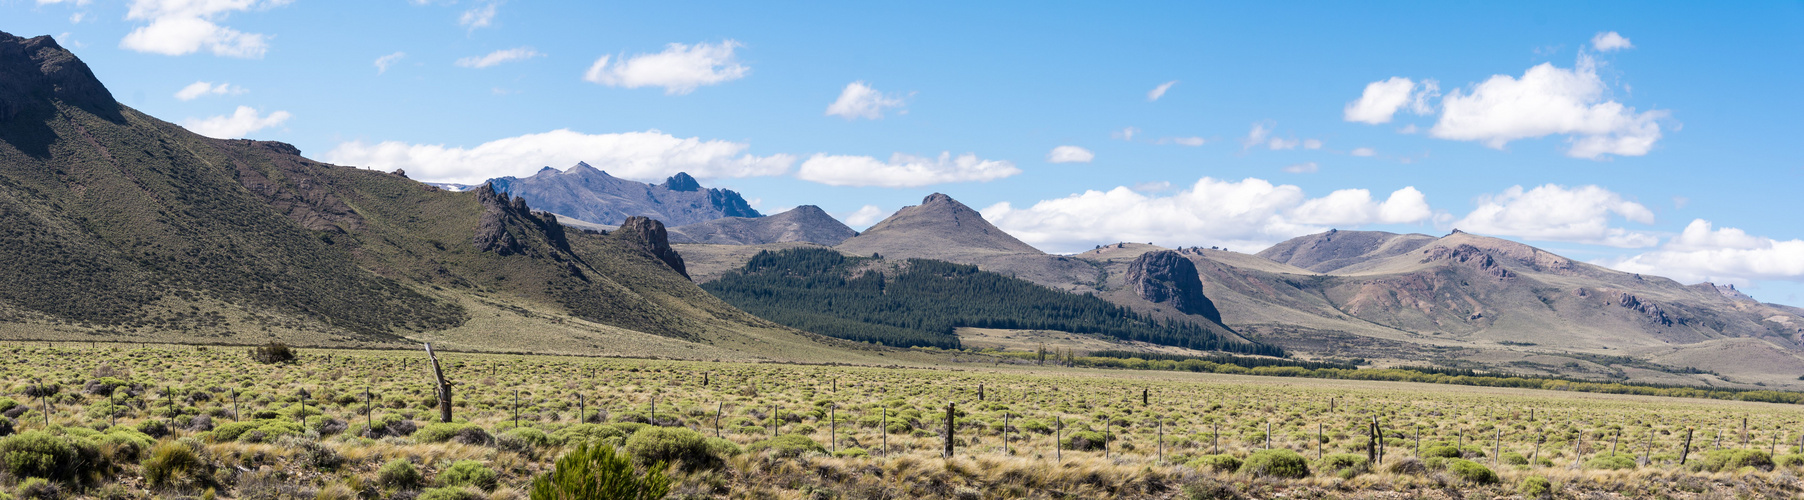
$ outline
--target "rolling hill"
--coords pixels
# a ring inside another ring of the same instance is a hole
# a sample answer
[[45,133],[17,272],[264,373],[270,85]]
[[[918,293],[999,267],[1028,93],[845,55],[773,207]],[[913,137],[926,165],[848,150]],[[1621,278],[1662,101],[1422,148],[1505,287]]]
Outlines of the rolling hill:
[[804,205],[781,213],[765,217],[725,217],[705,222],[669,228],[671,243],[725,245],[758,245],[776,243],[805,242],[827,245],[836,245],[858,234],[818,207],[811,205]]
[[693,285],[657,221],[630,217],[613,233],[566,230],[556,217],[486,187],[453,193],[390,173],[324,164],[307,159],[295,147],[278,142],[209,139],[117,103],[84,63],[48,37],[22,38],[0,33],[0,221],[0,274],[0,338],[96,341],[249,344],[278,339],[302,345],[411,348],[426,339],[452,349],[707,358],[810,359],[873,356],[867,348],[781,327],[733,308]]

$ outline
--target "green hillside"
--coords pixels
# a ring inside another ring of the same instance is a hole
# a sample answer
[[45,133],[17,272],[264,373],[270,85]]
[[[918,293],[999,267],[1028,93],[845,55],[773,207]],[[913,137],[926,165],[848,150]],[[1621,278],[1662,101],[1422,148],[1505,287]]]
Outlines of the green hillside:
[[877,258],[849,257],[828,249],[803,248],[759,253],[741,269],[702,286],[706,290],[744,310],[779,323],[828,336],[900,346],[959,347],[954,330],[961,327],[1052,330],[1101,335],[1114,338],[1196,349],[1282,356],[1276,347],[1231,341],[1193,323],[1159,321],[1091,296],[1065,293],[970,266],[922,259],[893,262]]

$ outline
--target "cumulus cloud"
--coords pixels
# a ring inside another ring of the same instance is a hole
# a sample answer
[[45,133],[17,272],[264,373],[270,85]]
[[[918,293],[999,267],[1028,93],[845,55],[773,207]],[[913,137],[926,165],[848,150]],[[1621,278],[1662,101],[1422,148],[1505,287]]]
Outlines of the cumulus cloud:
[[240,86],[234,86],[228,83],[221,83],[216,85],[203,81],[198,81],[185,87],[173,95],[179,100],[190,101],[208,95],[240,95],[249,91]]
[[231,12],[270,8],[286,4],[293,0],[133,0],[125,17],[129,20],[148,22],[125,35],[119,47],[134,51],[167,55],[185,55],[205,49],[219,56],[247,58],[261,58],[267,52],[269,35],[242,32],[219,25]]
[[1090,163],[1094,158],[1094,154],[1090,151],[1084,148],[1076,146],[1065,145],[1056,147],[1048,154],[1047,159],[1050,163]]
[[865,205],[855,211],[841,215],[842,221],[850,227],[859,228],[867,227],[880,221],[889,215],[894,212],[885,210],[875,205]]
[[1428,101],[1439,94],[1439,86],[1435,80],[1425,80],[1419,84],[1411,79],[1403,77],[1392,77],[1390,79],[1369,83],[1359,99],[1348,103],[1343,109],[1343,117],[1345,121],[1373,124],[1381,124],[1390,122],[1398,111],[1406,108],[1418,115],[1430,113],[1432,109]]
[[1151,90],[1147,94],[1147,101],[1152,102],[1156,101],[1162,97],[1171,87],[1175,85],[1179,81],[1173,80],[1161,84]]
[[470,56],[458,59],[454,64],[459,67],[472,68],[486,68],[512,61],[541,57],[544,55],[529,47],[519,47],[511,49],[498,50],[482,56]]
[[1106,191],[1092,190],[1019,208],[1005,201],[981,210],[985,218],[1016,237],[1051,252],[1076,252],[1098,245],[1123,241],[1142,241],[1168,245],[1221,245],[1251,249],[1262,248],[1283,240],[1328,229],[1323,224],[1350,225],[1390,223],[1414,223],[1427,220],[1431,213],[1420,192],[1411,187],[1396,191],[1383,202],[1375,201],[1366,190],[1337,191],[1328,198],[1310,199],[1295,185],[1276,185],[1254,177],[1236,182],[1204,177],[1188,188],[1168,196],[1155,196],[1123,186]]
[[587,134],[560,129],[548,132],[499,139],[468,148],[389,141],[373,144],[356,141],[342,143],[324,155],[328,162],[387,170],[403,168],[414,178],[442,182],[477,183],[493,177],[530,175],[545,166],[563,167],[584,161],[617,177],[655,182],[681,171],[707,178],[766,176],[784,174],[796,160],[790,155],[754,156],[746,153],[748,143],[675,137],[656,130],[608,134]]
[[900,108],[906,104],[899,96],[887,95],[878,91],[861,81],[856,81],[847,85],[835,102],[827,107],[825,114],[841,116],[849,120],[860,118],[871,119],[881,119],[885,108]]
[[379,57],[373,62],[374,66],[378,68],[378,73],[383,74],[391,66],[406,56],[404,52],[397,51],[397,52]]
[[700,86],[717,84],[742,78],[750,73],[750,68],[737,62],[733,50],[744,45],[732,39],[716,44],[699,43],[692,45],[671,42],[663,52],[652,54],[638,54],[629,58],[623,55],[616,60],[611,56],[603,56],[594,62],[583,77],[585,81],[614,87],[635,88],[649,86],[664,87],[666,95],[681,95],[690,93]]
[[1745,284],[1757,280],[1781,280],[1804,281],[1804,240],[1795,239],[1784,241],[1751,235],[1737,228],[1716,229],[1711,222],[1697,218],[1689,224],[1679,236],[1672,238],[1658,250],[1600,263],[1622,271],[1664,276],[1686,283],[1709,281]]
[[1315,139],[1297,139],[1293,137],[1279,137],[1273,134],[1274,125],[1269,122],[1254,123],[1247,136],[1241,139],[1243,151],[1257,147],[1263,146],[1271,150],[1288,150],[1302,146],[1308,149],[1320,149],[1323,145],[1322,141]]
[[1594,49],[1600,52],[1609,52],[1626,49],[1635,48],[1628,38],[1622,36],[1616,32],[1611,31],[1609,32],[1601,32],[1595,35],[1591,41]]
[[796,176],[805,180],[836,186],[916,187],[937,184],[959,182],[982,182],[1009,177],[1022,172],[1009,161],[980,159],[974,154],[968,153],[954,157],[947,151],[935,158],[896,153],[886,162],[867,156],[855,156],[816,154],[803,162]]
[[1480,196],[1477,209],[1452,224],[1454,228],[1473,233],[1518,237],[1533,240],[1574,242],[1628,248],[1650,247],[1658,243],[1658,238],[1650,234],[1612,226],[1615,219],[1620,218],[1643,224],[1653,224],[1654,213],[1641,204],[1627,200],[1618,194],[1594,185],[1571,188],[1550,184],[1526,190],[1521,186],[1514,186],[1498,194]]
[[233,114],[209,117],[204,119],[188,119],[183,122],[183,126],[193,132],[210,137],[224,139],[244,138],[253,132],[280,125],[292,116],[288,111],[275,111],[263,116],[255,109],[248,106],[238,106]]
[[1661,109],[1640,112],[1606,97],[1607,86],[1597,74],[1595,60],[1582,53],[1574,69],[1562,69],[1546,63],[1530,68],[1519,78],[1498,74],[1466,91],[1455,90],[1441,100],[1442,114],[1429,133],[1438,138],[1479,142],[1489,147],[1500,149],[1513,140],[1564,134],[1571,145],[1566,154],[1578,158],[1597,159],[1603,155],[1638,156],[1647,154],[1662,134],[1659,122],[1669,114]]

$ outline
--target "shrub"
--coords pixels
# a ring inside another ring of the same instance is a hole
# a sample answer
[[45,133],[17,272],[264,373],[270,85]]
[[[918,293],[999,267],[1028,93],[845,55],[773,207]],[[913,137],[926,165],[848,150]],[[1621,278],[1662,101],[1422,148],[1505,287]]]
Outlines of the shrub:
[[691,470],[710,467],[717,464],[719,460],[709,453],[706,439],[695,431],[685,428],[648,427],[640,430],[631,435],[626,442],[625,450],[641,465],[682,463],[687,468]]
[[717,457],[727,457],[736,456],[743,452],[740,446],[733,442],[722,438],[706,438],[706,443],[709,453]]
[[408,490],[416,488],[421,485],[424,479],[421,473],[410,460],[397,458],[388,462],[378,471],[378,480],[383,486],[403,490]]
[[268,364],[285,363],[294,361],[297,357],[297,353],[291,348],[284,343],[272,341],[268,344],[254,348],[251,353],[251,358],[259,363]]
[[1756,450],[1740,449],[1726,449],[1722,450],[1713,450],[1706,453],[1704,459],[1695,462],[1689,466],[1694,471],[1716,472],[1737,470],[1746,467],[1752,467],[1762,470],[1771,470],[1773,462],[1770,456],[1765,452]]
[[439,443],[459,438],[462,443],[462,437],[469,433],[472,428],[486,437],[486,431],[473,424],[472,423],[430,423],[418,429],[411,437],[416,441],[422,443]]
[[444,486],[472,486],[480,488],[486,491],[492,491],[498,484],[498,474],[493,470],[474,460],[459,460],[440,473],[438,480]]
[[1787,466],[1789,467],[1804,466],[1804,454],[1787,454],[1774,457],[1774,463],[1778,466]]
[[42,478],[33,477],[26,479],[20,483],[16,491],[18,496],[22,500],[26,499],[39,500],[60,500],[63,496],[62,490],[58,484],[50,482]]
[[1186,485],[1183,489],[1181,498],[1188,500],[1237,500],[1243,498],[1231,485],[1208,478],[1203,478],[1199,480]]
[[150,458],[142,463],[143,476],[152,487],[162,487],[172,485],[181,477],[195,475],[203,465],[200,459],[191,447],[181,443],[172,441],[159,444],[152,450]]
[[1511,465],[1528,465],[1529,461],[1526,457],[1519,453],[1515,452],[1505,452],[1499,457],[1502,462],[1503,463]]
[[642,476],[635,471],[629,458],[618,454],[612,446],[592,446],[584,444],[559,459],[552,470],[534,479],[530,493],[531,500],[597,500],[608,499],[631,500],[653,500],[662,498],[670,491],[670,482],[661,469],[653,468]]
[[0,415],[0,437],[9,436],[15,432],[14,423],[11,419]]
[[615,425],[605,424],[582,423],[565,427],[550,434],[550,438],[553,442],[571,445],[593,443],[611,438],[619,440],[623,440],[629,433],[625,432]]
[[17,478],[35,477],[61,481],[70,481],[85,475],[81,467],[80,454],[75,445],[65,438],[41,431],[28,431],[0,439],[0,462],[4,462],[5,470],[11,476]]
[[1238,471],[1242,465],[1242,461],[1234,456],[1223,454],[1217,455],[1204,455],[1190,461],[1187,465],[1193,467],[1200,469],[1207,469],[1220,472],[1231,472]]
[[1255,452],[1246,459],[1240,468],[1240,472],[1258,476],[1293,478],[1301,478],[1309,475],[1309,469],[1306,460],[1300,455],[1291,450],[1279,449],[1268,449]]
[[444,487],[440,488],[435,488],[422,491],[415,499],[418,500],[477,500],[479,497],[462,487]]
[[1437,445],[1428,447],[1422,451],[1421,457],[1426,458],[1440,457],[1443,458],[1461,458],[1461,452],[1459,448],[1448,445]]
[[1367,469],[1369,464],[1368,460],[1365,456],[1348,453],[1342,453],[1325,456],[1321,461],[1320,468],[1327,471],[1335,471],[1352,470],[1358,472],[1362,472]]
[[1386,466],[1386,470],[1394,474],[1407,475],[1420,475],[1426,473],[1429,468],[1424,462],[1415,458],[1406,458],[1392,462]]
[[773,455],[780,457],[797,457],[807,452],[824,452],[825,448],[807,436],[792,434],[787,434],[752,443],[748,447],[748,451],[754,452],[768,451]]
[[847,458],[861,458],[870,456],[869,452],[863,448],[859,447],[849,447],[837,451],[832,454],[836,457]]
[[93,440],[99,445],[111,448],[112,459],[122,461],[136,461],[147,451],[155,445],[156,441],[147,435],[125,426],[115,426],[107,429],[105,433]]
[[1518,487],[1518,491],[1524,498],[1543,498],[1550,497],[1553,489],[1550,481],[1544,477],[1536,475],[1524,478]]
[[1585,464],[1585,468],[1596,469],[1611,470],[1630,469],[1635,468],[1637,464],[1633,458],[1619,454],[1613,455],[1598,455],[1589,460]]
[[527,445],[535,447],[546,447],[553,444],[552,439],[544,432],[538,429],[526,427],[521,427],[508,430],[504,432],[500,433],[500,437],[510,438],[522,442]]
[[0,412],[4,412],[9,411],[21,405],[15,400],[8,397],[0,397]]
[[170,434],[167,424],[160,420],[153,419],[142,421],[136,426],[136,430],[153,438],[161,438]]
[[1448,461],[1448,469],[1456,476],[1468,482],[1476,484],[1492,484],[1498,482],[1498,476],[1489,468],[1472,461],[1461,459],[1452,459]]
[[1106,445],[1107,436],[1099,431],[1074,431],[1066,435],[1060,445],[1066,449],[1072,450],[1083,451],[1102,450]]

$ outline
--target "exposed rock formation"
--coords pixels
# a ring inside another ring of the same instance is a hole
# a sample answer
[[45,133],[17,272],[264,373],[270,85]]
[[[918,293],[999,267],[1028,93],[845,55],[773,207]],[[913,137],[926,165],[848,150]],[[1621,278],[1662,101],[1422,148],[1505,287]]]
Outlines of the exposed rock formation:
[[1130,266],[1127,275],[1127,284],[1141,297],[1153,303],[1166,303],[1184,313],[1204,316],[1217,323],[1221,322],[1220,314],[1211,300],[1204,295],[1203,288],[1197,268],[1191,261],[1174,251],[1164,250],[1141,254]]
[[100,83],[87,65],[47,35],[28,39],[0,32],[0,121],[9,120],[45,98],[58,100],[116,122],[123,121],[116,102],[104,85]]
[[659,221],[644,217],[634,216],[626,219],[614,234],[614,236],[630,243],[654,256],[679,273],[687,277],[689,276],[682,258],[670,245],[666,228]]
[[556,221],[556,216],[545,212],[533,213],[523,198],[515,197],[510,201],[505,194],[498,193],[487,185],[477,189],[476,194],[484,209],[472,242],[479,251],[494,252],[503,256],[516,254],[535,255],[533,248],[524,242],[529,230],[540,234],[551,246],[565,254],[571,253],[564,227]]

